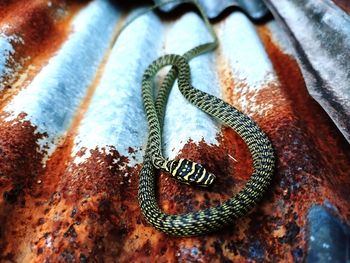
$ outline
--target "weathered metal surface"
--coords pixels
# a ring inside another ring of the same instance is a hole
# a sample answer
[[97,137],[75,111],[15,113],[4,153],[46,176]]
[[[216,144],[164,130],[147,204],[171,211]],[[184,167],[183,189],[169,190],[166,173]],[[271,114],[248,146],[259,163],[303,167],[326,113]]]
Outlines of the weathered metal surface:
[[337,212],[331,205],[325,208],[321,206],[315,206],[310,209],[308,217],[310,224],[309,230],[310,234],[309,243],[309,249],[307,258],[307,262],[345,262],[349,261],[348,255],[350,230],[349,226],[344,225],[336,216]]
[[350,78],[350,16],[330,0],[320,2],[311,0],[307,1],[291,1],[285,0],[281,1],[265,0],[268,6],[287,33],[293,45],[309,91],[315,100],[319,102],[333,120],[345,137],[350,143],[350,92],[349,88]]
[[[209,36],[197,14],[183,10],[171,18],[150,13],[139,18],[118,36],[118,28],[133,14],[125,13],[118,6],[102,0],[88,2],[62,3],[53,6],[48,16],[52,21],[52,32],[59,29],[60,35],[47,33],[45,42],[28,42],[13,15],[1,19],[0,28],[8,28],[2,35],[6,41],[0,55],[8,87],[1,91],[0,134],[0,181],[1,261],[6,262],[195,262],[297,261],[311,260],[316,256],[321,260],[330,255],[336,259],[344,244],[338,245],[331,252],[323,243],[339,241],[341,235],[347,238],[346,226],[350,220],[349,198],[350,180],[348,173],[350,166],[350,146],[324,111],[309,95],[289,42],[275,21],[256,25],[237,9],[214,23],[219,37],[220,45],[218,50],[195,59],[190,62],[194,86],[224,99],[253,118],[271,138],[278,160],[274,181],[262,203],[247,216],[220,232],[203,237],[187,238],[171,238],[157,231],[148,225],[141,216],[137,201],[138,176],[142,163],[142,155],[147,137],[147,126],[141,100],[140,83],[143,71],[152,60],[165,53],[183,53],[192,47],[208,40]],[[211,189],[202,190],[179,184],[164,174],[160,175],[158,184],[160,204],[165,211],[172,213],[191,211],[221,202],[240,189],[250,176],[252,170],[250,155],[242,140],[231,130],[222,126],[186,102],[175,87],[171,92],[166,114],[164,136],[165,154],[170,157],[183,156],[201,162],[218,177],[218,183]],[[332,229],[334,222],[339,235],[319,235],[318,230]],[[19,8],[16,1],[9,2],[1,12],[8,13]],[[329,212],[320,227],[316,220],[325,208]],[[36,0],[35,5],[46,7],[49,2]],[[15,66],[28,56],[30,62]],[[10,82],[12,72],[18,74],[14,81]],[[40,33],[43,24],[32,28]],[[25,40],[19,45],[12,37]],[[49,44],[51,39],[56,39],[53,47]]]
[[350,14],[350,2],[346,0],[333,0],[334,3],[342,9],[349,14]]
[[[226,8],[233,6],[238,7],[242,10],[253,19],[260,19],[267,15],[269,11],[262,0],[252,0],[248,1],[240,0],[220,0],[215,2],[208,0],[199,0],[198,2],[200,3],[206,13],[210,18],[214,18],[221,14]],[[161,6],[161,10],[168,12],[172,10],[179,5],[183,3],[189,2],[185,0],[178,0],[179,3],[169,3],[162,7]],[[170,1],[166,0],[153,0],[157,4],[162,4]]]

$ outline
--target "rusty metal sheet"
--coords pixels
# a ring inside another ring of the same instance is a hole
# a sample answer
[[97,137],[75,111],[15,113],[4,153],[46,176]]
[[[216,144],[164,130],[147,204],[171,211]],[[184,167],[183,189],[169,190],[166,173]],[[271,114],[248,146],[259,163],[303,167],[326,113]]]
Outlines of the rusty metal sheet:
[[[174,238],[157,231],[146,223],[140,212],[137,200],[138,179],[147,135],[147,125],[141,99],[140,83],[143,71],[152,60],[166,53],[183,53],[190,48],[208,40],[209,36],[202,21],[195,12],[182,10],[170,19],[165,15],[150,13],[142,16],[118,35],[120,27],[140,10],[127,11],[114,3],[102,0],[68,2],[37,0],[23,6],[12,0],[1,6],[0,33],[0,60],[3,88],[0,93],[0,257],[2,262],[186,262],[306,261],[332,259],[346,259],[343,249],[349,237],[350,146],[322,108],[309,95],[292,47],[278,23],[273,20],[255,24],[242,12],[234,10],[214,23],[220,42],[217,51],[199,57],[190,62],[194,86],[221,98],[240,109],[254,119],[271,139],[277,155],[277,167],[273,182],[266,197],[251,213],[220,232],[202,237]],[[252,172],[251,158],[246,146],[234,131],[216,122],[185,101],[175,86],[171,92],[167,109],[163,136],[166,157],[185,157],[201,162],[218,177],[217,184],[211,189],[203,190],[179,184],[164,174],[160,174],[158,184],[160,205],[165,212],[174,213],[192,211],[222,202],[242,187]],[[41,39],[32,38],[34,33],[46,32]],[[28,28],[35,21],[31,34],[27,34]],[[45,23],[38,23],[45,13]],[[50,20],[50,29],[43,30]]]

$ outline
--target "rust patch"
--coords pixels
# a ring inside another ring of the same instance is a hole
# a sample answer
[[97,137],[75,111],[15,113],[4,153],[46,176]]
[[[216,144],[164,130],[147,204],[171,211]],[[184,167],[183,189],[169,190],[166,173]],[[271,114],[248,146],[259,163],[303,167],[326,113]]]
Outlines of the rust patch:
[[[99,260],[103,254],[106,260],[111,260],[120,255],[123,242],[119,241],[134,228],[136,219],[129,216],[135,208],[136,202],[130,202],[135,198],[131,195],[136,192],[129,188],[130,184],[130,177],[135,178],[131,170],[127,168],[127,158],[119,155],[117,151],[113,150],[108,154],[101,149],[91,150],[91,157],[84,163],[78,166],[73,163],[71,158],[64,158],[70,160],[63,169],[51,167],[60,171],[56,183],[55,190],[47,200],[45,204],[45,208],[41,216],[47,219],[36,234],[36,248],[41,253],[35,258],[42,261],[49,260],[55,261],[73,259]],[[46,245],[49,239],[52,245]],[[83,154],[82,150],[79,155]]]
[[177,182],[164,173],[160,175],[159,185],[160,191],[159,193],[160,203],[163,209],[168,213],[174,214],[194,211],[218,204],[232,196],[234,192],[238,192],[242,187],[252,172],[252,162],[250,154],[246,146],[243,141],[232,129],[224,128],[222,135],[218,136],[219,145],[207,145],[203,139],[198,145],[191,141],[187,143],[178,157],[181,158],[187,158],[203,164],[208,170],[213,171],[217,178],[212,188],[205,189],[188,186]]
[[333,1],[336,5],[342,9],[348,14],[350,14],[350,2],[347,0],[333,0]]
[[7,66],[13,69],[14,73],[10,76],[6,76],[3,83],[7,88],[0,93],[0,108],[3,108],[8,101],[22,89],[29,84],[34,77],[42,68],[63,43],[67,37],[70,29],[70,24],[73,17],[82,6],[84,1],[75,1],[68,3],[64,1],[50,1],[50,5],[47,1],[37,0],[35,1],[21,1],[11,4],[5,9],[3,18],[0,22],[0,26],[6,35],[15,35],[23,40],[20,41],[16,40],[11,41],[15,52],[12,54]]
[[0,22],[2,22],[7,15],[9,13],[13,10],[15,9],[16,5],[18,5],[26,3],[28,1],[22,0],[2,0],[0,3]]
[[268,54],[273,64],[280,81],[282,90],[284,90],[288,100],[292,101],[293,109],[293,115],[300,119],[300,126],[306,134],[306,139],[305,144],[308,143],[312,149],[313,153],[319,172],[312,174],[317,181],[321,180],[321,183],[324,187],[325,198],[331,200],[340,210],[343,219],[350,220],[350,209],[348,205],[350,199],[349,195],[350,191],[350,182],[346,171],[348,171],[350,166],[350,146],[325,112],[319,104],[309,95],[300,71],[295,61],[287,55],[283,54],[272,41],[267,28],[261,27],[260,32],[261,37],[267,48]]
[[46,135],[35,132],[36,128],[27,121],[23,121],[25,114],[20,114],[15,120],[7,122],[3,120],[6,116],[0,116],[1,123],[0,128],[0,189],[0,220],[1,226],[0,233],[1,237],[0,248],[1,253],[0,258],[11,258],[12,253],[8,253],[3,250],[11,240],[11,236],[23,234],[16,231],[17,227],[12,227],[13,225],[25,227],[25,221],[16,220],[20,217],[20,209],[26,205],[27,198],[31,196],[31,192],[33,183],[37,177],[43,170],[41,162],[44,153],[39,152],[39,148],[37,141]]
[[[17,208],[18,218],[24,220],[30,226],[21,230],[27,234],[21,239],[16,231],[12,237],[18,242],[12,242],[12,246],[7,246],[6,255],[13,255],[14,259],[20,262],[71,261],[113,261],[117,258],[126,262],[132,259],[138,259],[138,255],[145,254],[149,256],[158,254],[151,251],[151,247],[147,248],[151,239],[158,235],[152,228],[143,226],[137,203],[137,177],[140,169],[127,167],[128,158],[120,155],[115,149],[109,149],[108,153],[103,149],[91,150],[91,156],[83,164],[75,165],[69,155],[71,150],[69,146],[56,151],[61,154],[54,156],[48,163],[48,168],[41,180],[32,190],[35,194],[26,204],[25,208]],[[19,226],[13,223],[12,227],[17,230]],[[82,150],[79,155],[84,154]],[[30,250],[25,248],[29,246]]]
[[[43,193],[31,203],[37,203],[35,219],[31,217],[31,221],[36,223],[28,240],[32,245],[32,251],[15,258],[27,261],[63,261],[78,260],[96,261],[101,260],[105,262],[112,261],[126,262],[155,260],[159,262],[164,262],[203,258],[207,261],[216,253],[217,248],[209,246],[210,253],[202,253],[206,245],[201,239],[179,239],[169,237],[147,225],[140,213],[137,198],[138,178],[140,167],[131,168],[127,165],[129,161],[127,157],[120,155],[112,146],[108,151],[104,149],[89,150],[91,155],[84,163],[76,165],[70,160],[63,169],[55,167],[49,168],[51,160],[49,161],[48,170],[61,170],[60,174],[55,175],[51,172],[42,177],[42,186],[49,182],[56,182],[55,188],[40,188]],[[233,140],[234,134],[229,132],[226,140]],[[71,159],[61,153],[61,160]],[[167,190],[160,186],[160,194]],[[83,149],[77,156],[85,154]],[[203,141],[201,147],[206,148]],[[173,202],[177,202],[176,198],[173,197]],[[164,181],[163,177],[159,180]]]
[[[11,237],[7,238],[1,250],[2,258],[9,258],[22,262],[40,262],[52,259],[60,261],[80,260],[82,262],[92,259],[99,259],[104,250],[108,250],[111,254],[106,254],[106,259],[113,259],[119,253],[118,242],[111,239],[125,232],[124,227],[119,231],[115,226],[108,223],[110,219],[110,209],[116,198],[110,199],[113,194],[108,194],[108,189],[114,189],[111,185],[112,180],[110,172],[118,174],[127,166],[128,158],[120,156],[119,163],[113,163],[119,153],[114,150],[109,155],[96,149],[91,159],[81,166],[74,165],[71,155],[74,143],[74,137],[100,80],[107,59],[110,54],[110,49],[105,55],[96,75],[84,98],[63,142],[57,146],[56,150],[47,162],[45,168],[36,176],[35,181],[30,190],[25,193],[26,204],[16,208],[17,219],[22,223],[17,225],[17,221],[8,220],[7,229],[12,229]],[[92,199],[88,202],[86,191],[95,190],[91,195]],[[75,181],[76,176],[87,176],[85,181]],[[110,164],[106,167],[99,164],[105,159]],[[111,236],[106,240],[102,239],[109,231]],[[77,156],[82,155],[85,150],[81,150]],[[102,227],[98,226],[103,222],[108,222]],[[116,169],[109,169],[115,164]],[[101,242],[106,246],[101,249]],[[125,175],[122,180],[122,184],[126,179]],[[129,152],[136,152],[130,148]],[[81,189],[83,194],[78,194]],[[17,192],[13,190],[10,194]],[[101,179],[99,183],[97,177]],[[102,197],[97,198],[98,194]]]
[[23,184],[27,185],[32,179],[31,177],[36,177],[40,170],[43,153],[39,153],[39,147],[36,141],[47,135],[44,134],[40,134],[36,132],[36,128],[28,121],[24,121],[25,115],[23,112],[15,120],[7,122],[4,115],[0,116],[1,123],[0,128],[0,173],[1,178],[4,178],[12,180],[14,184]]

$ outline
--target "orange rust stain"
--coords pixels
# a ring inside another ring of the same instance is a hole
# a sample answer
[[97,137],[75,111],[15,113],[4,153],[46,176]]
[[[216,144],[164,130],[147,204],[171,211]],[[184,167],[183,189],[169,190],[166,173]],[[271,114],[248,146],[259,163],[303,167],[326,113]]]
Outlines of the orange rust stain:
[[23,0],[3,0],[1,1],[0,2],[0,22],[1,22],[7,17],[8,13],[10,13],[21,5],[22,5],[29,1]]
[[333,0],[333,1],[336,5],[342,9],[348,14],[350,14],[350,2],[347,0]]
[[203,164],[208,170],[213,172],[216,176],[216,180],[212,188],[206,189],[198,188],[181,184],[171,178],[166,174],[161,174],[158,184],[160,189],[159,195],[161,207],[168,213],[174,214],[194,211],[218,204],[227,199],[240,190],[252,172],[252,162],[250,154],[243,140],[231,129],[227,128],[223,128],[222,135],[218,136],[219,145],[208,145],[202,140],[199,144],[189,141],[182,150],[177,158],[186,158]]
[[[277,118],[282,115],[290,115],[292,111],[292,107],[291,102],[286,99],[285,91],[279,88],[279,84],[271,81],[258,89],[251,87],[244,81],[236,81],[234,75],[219,48],[217,58],[217,68],[221,82],[224,100],[256,121],[263,130],[268,129],[271,125],[271,120],[273,124],[277,120],[273,120],[276,116],[275,112],[280,112]],[[249,104],[249,107],[242,108],[242,99]]]
[[[5,248],[14,245],[16,250],[16,237],[24,235],[20,230],[27,225],[25,220],[19,220],[22,216],[22,208],[26,206],[27,196],[31,195],[32,185],[38,175],[43,172],[41,161],[43,157],[43,153],[39,153],[38,149],[37,140],[45,136],[45,134],[39,134],[35,132],[35,128],[27,121],[22,121],[26,114],[20,114],[17,119],[7,122],[3,121],[6,116],[1,116],[0,134],[1,138],[0,143],[0,200],[0,223],[1,227],[0,232],[1,236],[0,249],[0,259],[11,261],[13,254]],[[27,215],[27,221],[32,219],[31,215]]]
[[[112,226],[108,225],[103,234],[100,226],[90,227],[90,217],[101,212],[105,213],[109,212],[100,210],[99,202],[104,206],[110,201],[104,201],[105,195],[111,187],[110,182],[115,179],[109,177],[118,172],[109,168],[123,166],[129,161],[126,157],[121,157],[118,163],[111,163],[116,157],[110,158],[108,154],[103,154],[96,150],[92,160],[80,166],[73,165],[71,154],[74,143],[74,138],[84,115],[87,110],[103,72],[109,53],[107,52],[94,80],[86,94],[64,140],[57,148],[46,164],[46,169],[35,178],[36,182],[31,189],[31,194],[25,196],[26,206],[16,209],[21,211],[19,217],[25,223],[18,225],[13,221],[9,221],[9,227],[15,230],[12,237],[17,242],[9,242],[2,253],[11,255],[17,260],[23,262],[41,262],[46,259],[67,260],[74,255],[78,259],[83,261],[85,257],[84,253],[88,254],[95,249],[99,250],[100,244],[93,243],[98,241],[87,242],[95,232],[97,238],[109,231]],[[113,246],[118,244],[114,241],[108,243],[108,250],[114,250]],[[100,166],[104,159],[107,159],[108,166]],[[32,243],[32,249],[28,252],[25,247]],[[91,194],[92,198],[85,196],[90,190],[95,192]],[[74,181],[78,176],[82,176],[78,181]],[[82,149],[77,156],[84,154]],[[85,176],[92,177],[84,181]],[[120,177],[124,183],[126,177]],[[79,191],[83,191],[84,195],[79,195]],[[113,156],[118,155],[114,150]],[[72,245],[76,252],[72,252]],[[82,245],[78,250],[78,244]],[[61,220],[54,219],[59,217]],[[111,235],[116,233],[112,231]],[[113,256],[115,252],[111,252]]]
[[294,60],[280,51],[272,41],[267,28],[261,27],[259,30],[261,37],[265,44],[269,56],[281,83],[281,88],[285,90],[285,93],[293,103],[293,114],[302,120],[301,126],[309,136],[308,140],[312,139],[310,143],[313,146],[316,158],[319,166],[323,168],[320,173],[311,175],[317,180],[322,182],[325,197],[337,205],[345,219],[350,219],[350,208],[348,204],[350,200],[350,181],[347,175],[350,167],[350,147],[344,138],[326,113],[322,108],[309,94],[306,87],[301,73]]
[[[0,129],[0,160],[1,158],[0,167],[0,174],[1,178],[7,178],[12,180],[14,184],[26,184],[32,180],[31,176],[36,176],[39,170],[42,154],[37,153],[39,149],[36,141],[46,136],[45,134],[39,134],[35,131],[37,127],[33,127],[29,121],[23,121],[25,117],[25,113],[21,113],[15,120],[9,121],[3,121],[8,115],[1,115],[0,118],[1,122]],[[34,173],[30,175],[29,173]]]
[[[129,239],[135,228],[141,224],[136,197],[137,190],[136,183],[136,177],[139,172],[138,168],[131,168],[127,167],[128,158],[120,155],[116,150],[110,150],[108,154],[102,149],[90,150],[91,156],[83,164],[75,165],[69,157],[61,156],[69,162],[60,169],[56,167],[57,170],[62,170],[57,177],[51,172],[43,176],[42,183],[46,188],[39,189],[46,195],[40,194],[41,198],[45,197],[38,208],[39,212],[36,221],[41,222],[39,226],[35,227],[30,236],[34,244],[32,252],[24,256],[26,262],[33,258],[41,262],[47,260],[53,261],[66,260],[70,258],[78,259],[97,260],[102,258],[106,261],[122,257],[125,251],[130,247],[125,244],[134,244],[130,249],[142,249],[146,242],[141,232],[133,236],[141,248]],[[46,187],[46,183],[52,184],[53,180],[56,186],[52,189]],[[144,234],[148,229],[143,229]],[[67,150],[67,155],[71,151]],[[79,154],[83,154],[83,149]]]
[[69,33],[71,20],[74,16],[83,6],[83,1],[73,1],[68,4],[64,1],[51,1],[51,5],[48,5],[48,1],[38,0],[34,1],[24,1],[24,3],[10,5],[9,9],[5,10],[7,15],[0,22],[0,27],[3,26],[3,31],[7,35],[15,35],[22,38],[23,42],[11,41],[15,51],[7,66],[13,69],[15,73],[10,76],[5,76],[4,84],[7,88],[0,93],[0,108],[3,108],[9,100],[29,83],[59,48],[67,37]]

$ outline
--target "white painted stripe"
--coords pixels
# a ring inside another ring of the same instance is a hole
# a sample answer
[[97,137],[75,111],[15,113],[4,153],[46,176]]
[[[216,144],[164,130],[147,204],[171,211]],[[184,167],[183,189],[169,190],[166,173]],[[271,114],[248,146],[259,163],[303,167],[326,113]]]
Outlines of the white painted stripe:
[[49,147],[49,156],[55,148],[55,140],[66,132],[87,89],[94,78],[98,67],[102,59],[111,40],[113,33],[119,14],[108,1],[96,0],[88,4],[74,19],[72,25],[73,31],[62,47],[35,78],[27,88],[23,90],[6,106],[5,110],[11,114],[6,120],[14,120],[22,111],[27,114],[26,120],[29,120],[33,125],[37,126],[37,131],[41,133],[47,133],[48,137],[39,141],[41,148]]
[[[218,125],[210,117],[187,101],[178,90],[176,82],[174,87],[171,91],[166,111],[163,137],[165,149],[165,157],[174,158],[188,141],[190,138],[196,143],[200,141],[204,138],[207,143],[213,144],[217,143],[216,136],[218,129]],[[165,44],[165,54],[171,53],[182,54],[194,47],[208,42],[212,40],[201,18],[197,15],[193,13],[188,13],[179,19],[167,32]],[[216,73],[215,66],[216,62],[214,52],[194,58],[190,63],[193,86],[203,91],[207,92],[215,96],[219,96],[220,85]]]
[[271,62],[266,52],[253,23],[241,12],[234,12],[221,23],[218,28],[218,33],[220,41],[220,47],[223,59],[231,71],[234,83],[233,92],[239,95],[239,99],[234,98],[239,104],[241,110],[246,113],[254,113],[265,114],[267,110],[272,109],[272,104],[256,103],[256,96],[261,89],[270,88],[275,84],[279,82],[278,81]]
[[[14,35],[8,36],[1,32],[2,29],[0,27],[0,93],[4,88],[4,78],[10,76],[14,74],[16,69],[20,68],[20,64],[15,62],[13,58],[12,58],[15,52],[15,50],[12,45],[12,43],[23,43],[23,39],[21,37]],[[12,64],[10,68],[9,66],[10,61]]]
[[228,16],[219,28],[219,33],[220,45],[222,49],[223,55],[227,60],[232,71],[233,71],[235,79],[243,81],[250,87],[261,87],[269,81],[271,80],[270,75],[273,70],[272,65],[261,41],[257,33],[254,25],[245,15],[240,12],[235,12]]
[[[163,30],[163,26],[157,17],[152,12],[142,16],[130,24],[122,33],[117,40],[106,65],[101,81],[97,88],[89,108],[80,126],[73,151],[71,156],[75,156],[78,151],[83,148],[89,149],[104,148],[108,151],[109,146],[114,146],[123,156],[129,156],[128,149],[130,147],[138,149],[145,144],[147,139],[148,129],[141,96],[141,83],[143,72],[152,61],[158,57],[162,42]],[[84,156],[75,158],[75,163],[83,162],[90,155],[88,150]],[[135,162],[142,162],[142,152],[138,151]]]

